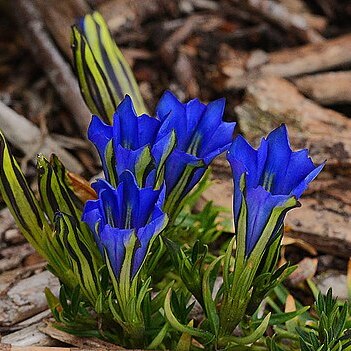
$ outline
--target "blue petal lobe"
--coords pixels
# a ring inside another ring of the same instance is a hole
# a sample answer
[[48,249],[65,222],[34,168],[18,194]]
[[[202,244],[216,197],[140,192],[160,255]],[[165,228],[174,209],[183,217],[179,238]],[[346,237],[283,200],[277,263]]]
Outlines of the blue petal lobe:
[[108,225],[106,225],[101,232],[100,237],[101,242],[106,251],[108,257],[115,275],[118,280],[124,259],[125,253],[125,247],[128,243],[134,231],[133,229],[125,229],[113,228]]
[[246,255],[250,254],[258,241],[267,223],[274,208],[278,206],[282,206],[291,196],[279,195],[272,195],[260,186],[254,189],[247,189],[246,197],[247,211],[248,216],[247,221],[246,246]]

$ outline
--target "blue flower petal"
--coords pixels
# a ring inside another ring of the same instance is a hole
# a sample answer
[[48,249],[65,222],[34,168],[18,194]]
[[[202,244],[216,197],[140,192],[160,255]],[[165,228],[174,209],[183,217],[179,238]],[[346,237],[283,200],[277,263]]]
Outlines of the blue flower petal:
[[115,275],[118,280],[124,259],[125,252],[125,248],[129,241],[134,231],[133,229],[125,229],[113,228],[108,225],[106,225],[103,229],[100,234],[100,239],[102,244],[105,249]]
[[161,125],[161,123],[157,118],[148,116],[149,115],[144,114],[140,116],[139,116],[137,120],[138,124],[138,131],[137,129],[139,147],[149,144],[152,145],[155,141],[157,134],[158,131]]
[[215,131],[214,131],[212,135],[204,138],[201,146],[198,151],[197,156],[204,159],[205,163],[207,164],[211,163],[213,159],[223,152],[228,150],[233,140],[233,135],[236,124],[235,122],[232,123],[222,122]]
[[112,127],[106,124],[100,120],[100,118],[94,115],[90,123],[88,130],[88,139],[92,142],[93,142],[97,149],[99,153],[101,158],[104,158],[105,150],[108,143],[112,138]]
[[267,142],[264,140],[262,140],[259,150],[255,150],[246,140],[242,135],[238,135],[233,142],[228,152],[227,157],[228,160],[231,165],[233,176],[236,182],[239,182],[242,174],[247,173],[246,183],[248,187],[257,187],[261,178],[265,165],[267,157]]
[[272,195],[262,187],[260,186],[254,189],[247,189],[246,197],[247,211],[248,216],[247,221],[246,244],[246,255],[250,254],[258,241],[265,227],[274,208],[279,206],[283,206],[286,201],[290,198],[290,196],[282,195]]
[[166,118],[172,117],[171,118],[171,119],[177,117],[178,115],[178,120],[180,119],[179,117],[184,115],[185,113],[185,108],[183,104],[178,100],[174,94],[169,91],[165,91],[161,98],[160,99],[156,108],[156,115],[163,123]]
[[98,230],[106,224],[100,210],[100,201],[98,200],[88,200],[85,205],[81,220],[87,224],[91,231],[94,235],[94,238],[97,244],[100,251],[101,253],[102,251],[102,246],[99,235]]
[[116,154],[117,152],[118,157],[116,161],[116,165],[117,175],[120,176],[124,171],[128,170],[135,174],[135,167],[143,153],[145,148],[149,146],[145,146],[135,150],[128,149],[123,147],[122,145],[118,145],[116,149]]
[[124,207],[125,215],[124,213],[125,223],[125,228],[127,224],[133,228],[139,228],[143,226],[147,223],[158,200],[159,199],[162,188],[158,190],[154,190],[152,187],[144,188],[139,188],[136,182],[134,175],[130,172],[126,171],[121,175],[120,179],[124,186]]
[[201,164],[202,160],[195,156],[180,150],[176,149],[170,154],[166,162],[165,176],[164,177],[166,184],[167,193],[168,195],[180,180],[187,166],[193,166],[195,167]]
[[136,250],[134,254],[133,261],[132,278],[137,273],[143,262],[145,258],[147,252],[149,248],[149,244],[151,239],[160,233],[165,226],[167,222],[167,215],[161,212],[161,215],[156,218],[144,227],[138,229],[137,235],[139,242],[140,246]]
[[138,148],[138,133],[137,135],[138,128],[137,117],[131,98],[127,95],[118,106],[113,118],[113,133],[114,141],[115,145],[121,144],[123,147],[128,148],[134,149]]

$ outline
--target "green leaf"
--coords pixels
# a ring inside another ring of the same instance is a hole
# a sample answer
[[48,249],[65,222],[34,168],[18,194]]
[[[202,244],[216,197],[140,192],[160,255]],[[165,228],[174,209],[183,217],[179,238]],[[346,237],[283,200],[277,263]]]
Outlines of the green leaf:
[[[192,337],[190,334],[186,333],[182,333],[182,334],[179,340],[175,349],[175,351],[190,351],[191,349],[192,341]],[[193,327],[193,320],[191,320],[188,324],[189,327]]]
[[40,255],[47,259],[48,257],[46,250],[47,236],[51,235],[51,228],[39,204],[32,191],[29,187],[21,170],[17,162],[10,152],[9,147],[2,133],[0,131],[0,191],[3,198],[23,235],[36,250]]
[[45,293],[46,299],[48,303],[48,305],[56,321],[58,321],[60,320],[59,315],[62,310],[62,307],[58,298],[54,295],[50,289],[46,287],[44,291]]
[[87,15],[81,19],[81,23],[80,28],[73,26],[72,31],[72,47],[74,59],[74,64],[83,97],[91,111],[108,121],[112,121],[113,114],[117,106],[126,94],[130,95],[137,113],[139,115],[147,112],[137,84],[131,69],[120,50],[113,39],[103,18],[97,11],[91,15]]
[[57,213],[55,217],[55,223],[57,236],[70,260],[71,267],[79,283],[82,292],[91,304],[94,307],[101,291],[99,271],[101,267],[101,262],[96,259],[94,252],[92,252],[90,245],[86,240],[84,236],[80,231],[76,224],[74,219],[68,215],[60,213]]
[[[283,324],[288,321],[302,314],[307,311],[310,307],[306,306],[296,311],[282,313],[272,314],[270,318],[269,325],[276,325]],[[262,319],[260,319],[253,322],[253,325],[256,326],[260,323],[262,323]]]
[[262,337],[266,330],[269,324],[269,320],[271,315],[270,312],[261,322],[259,326],[254,330],[254,332],[247,336],[239,337],[231,336],[227,336],[219,339],[219,345],[225,346],[229,343],[232,343],[240,345],[246,345],[251,344],[255,342]]
[[83,204],[76,196],[69,186],[69,181],[67,177],[67,171],[56,155],[52,155],[50,162],[41,154],[37,156],[38,186],[43,206],[47,215],[53,224],[55,213],[59,211],[74,217],[78,221],[80,220],[83,208]]
[[214,339],[214,335],[206,331],[204,331],[187,326],[180,323],[174,315],[171,308],[171,297],[172,291],[170,288],[165,299],[164,309],[165,313],[165,317],[172,327],[182,333],[186,333],[190,335],[198,338],[206,343],[210,342]]
[[167,334],[169,328],[169,324],[167,323],[164,324],[164,325],[156,336],[148,346],[147,349],[149,350],[153,350],[158,349],[163,340]]
[[223,256],[220,256],[211,263],[204,272],[202,284],[203,289],[203,299],[205,307],[206,315],[208,319],[211,326],[211,329],[215,336],[218,336],[219,328],[219,317],[217,313],[216,304],[212,297],[212,290],[210,286],[210,275],[213,270],[220,261],[222,260]]

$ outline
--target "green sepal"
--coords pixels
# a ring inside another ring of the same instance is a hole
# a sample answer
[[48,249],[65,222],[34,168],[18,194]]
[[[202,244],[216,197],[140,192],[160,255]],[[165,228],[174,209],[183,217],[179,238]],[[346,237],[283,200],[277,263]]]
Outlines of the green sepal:
[[186,188],[191,180],[194,173],[197,169],[205,166],[204,162],[200,158],[196,164],[187,165],[180,179],[176,185],[167,197],[164,207],[164,211],[168,214],[173,222],[177,216],[180,212],[187,200],[187,196],[184,197],[183,194]]
[[92,113],[96,114],[108,121],[112,122],[112,118],[116,108],[119,103],[127,93],[131,97],[136,111],[139,115],[147,112],[137,84],[131,69],[120,50],[113,39],[103,18],[97,11],[92,14],[87,15],[81,20],[81,24],[84,28],[83,32],[75,25],[72,29],[72,47],[74,59],[74,64],[83,97]]
[[156,171],[156,176],[155,187],[156,189],[160,187],[163,184],[164,180],[165,164],[167,159],[176,146],[176,134],[174,130],[172,130],[170,138],[168,143],[164,144],[164,148],[162,152],[162,156],[158,163],[158,165]]
[[109,173],[105,174],[106,178],[106,179],[113,187],[117,188],[118,182],[118,178],[116,168],[116,161],[117,163],[113,142],[113,137],[107,144],[105,150],[104,158],[106,163],[104,169],[106,173],[106,171]]
[[152,169],[154,162],[149,145],[147,145],[142,151],[142,152],[139,158],[136,162],[134,167],[134,172],[138,186],[141,187],[145,186],[145,181],[148,174],[148,169]]

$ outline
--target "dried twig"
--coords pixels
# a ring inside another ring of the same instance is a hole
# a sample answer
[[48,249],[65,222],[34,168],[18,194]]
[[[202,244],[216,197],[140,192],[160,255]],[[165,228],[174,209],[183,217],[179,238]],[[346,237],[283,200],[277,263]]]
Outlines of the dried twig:
[[34,160],[36,153],[42,152],[44,155],[49,156],[54,152],[58,156],[66,167],[72,171],[78,173],[80,173],[84,170],[80,163],[49,136],[42,136],[42,135],[38,127],[24,117],[20,115],[0,101],[0,128],[4,133],[5,137],[15,146],[27,155],[31,155]]
[[36,5],[41,13],[46,26],[55,40],[60,49],[65,55],[71,59],[73,58],[72,52],[70,48],[70,43],[71,27],[77,19],[78,17],[82,16],[90,11],[89,7],[84,0],[67,0],[63,1],[51,0],[35,0]]
[[12,3],[14,7],[16,15],[15,17],[22,32],[27,41],[35,59],[37,60],[39,65],[44,69],[54,87],[60,96],[67,109],[72,113],[72,116],[79,128],[82,135],[85,135],[90,121],[91,114],[82,99],[77,82],[68,64],[63,58],[47,33],[44,28],[44,24],[37,8],[33,1],[19,0],[14,0]]
[[73,335],[57,329],[55,328],[49,323],[48,325],[39,329],[44,333],[52,337],[53,338],[68,344],[73,345],[79,348],[84,351],[89,349],[109,351],[126,350],[122,347],[96,338],[86,338]]
[[331,72],[311,75],[296,79],[293,82],[303,94],[324,105],[351,103],[351,71],[341,71],[339,72]]
[[255,65],[251,70],[248,64],[250,57],[239,61],[235,60],[224,61],[221,65],[221,70],[225,75],[229,77],[225,82],[225,88],[230,89],[241,89],[261,77],[269,75],[284,77],[293,77],[308,73],[319,72],[349,64],[351,63],[351,33],[334,39],[326,40],[320,43],[306,45],[296,48],[287,49],[268,54],[264,59],[262,65]]
[[271,0],[231,0],[236,4],[244,7],[255,14],[259,15],[266,20],[275,24],[287,31],[296,33],[300,39],[306,42],[314,43],[322,41],[324,39],[318,32],[311,28],[304,17],[298,14],[289,12],[289,10],[283,5]]

